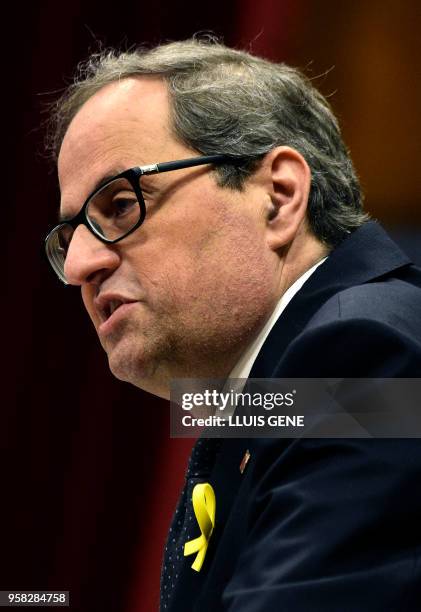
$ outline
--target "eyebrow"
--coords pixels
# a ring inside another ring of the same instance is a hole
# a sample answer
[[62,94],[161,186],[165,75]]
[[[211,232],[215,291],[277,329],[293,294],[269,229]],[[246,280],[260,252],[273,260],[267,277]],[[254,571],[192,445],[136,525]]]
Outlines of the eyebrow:
[[124,169],[116,169],[116,170],[109,173],[97,181],[92,190],[91,193],[99,189],[106,183],[123,172],[124,172]]
[[[125,171],[122,169],[114,169],[116,170],[102,176],[95,184],[89,194],[88,197],[92,194],[99,189],[110,180]],[[69,221],[75,217],[78,213],[71,216],[64,214],[59,210],[58,219],[58,223],[63,223]],[[78,212],[82,209],[83,203],[82,204]]]

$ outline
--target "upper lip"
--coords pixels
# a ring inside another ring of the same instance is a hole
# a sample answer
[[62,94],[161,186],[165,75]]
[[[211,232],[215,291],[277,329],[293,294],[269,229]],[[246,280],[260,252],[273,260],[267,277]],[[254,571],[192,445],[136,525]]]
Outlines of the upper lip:
[[137,300],[130,298],[117,293],[107,293],[105,294],[99,295],[94,299],[94,303],[98,313],[103,321],[107,320],[113,313],[113,312],[123,304],[136,302]]

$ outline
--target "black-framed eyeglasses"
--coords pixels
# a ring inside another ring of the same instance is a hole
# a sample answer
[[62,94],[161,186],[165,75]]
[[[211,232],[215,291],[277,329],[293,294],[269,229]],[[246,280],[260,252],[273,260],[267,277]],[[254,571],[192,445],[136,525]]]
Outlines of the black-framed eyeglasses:
[[64,284],[68,284],[64,271],[64,267],[69,246],[75,229],[81,224],[85,225],[94,236],[106,244],[115,244],[136,230],[144,221],[146,214],[146,207],[139,179],[144,175],[153,174],[208,164],[219,165],[238,162],[238,158],[220,154],[209,156],[203,156],[136,167],[131,168],[107,180],[88,197],[78,214],[72,218],[64,220],[53,229],[47,236],[45,240],[45,250],[49,261],[55,273]]

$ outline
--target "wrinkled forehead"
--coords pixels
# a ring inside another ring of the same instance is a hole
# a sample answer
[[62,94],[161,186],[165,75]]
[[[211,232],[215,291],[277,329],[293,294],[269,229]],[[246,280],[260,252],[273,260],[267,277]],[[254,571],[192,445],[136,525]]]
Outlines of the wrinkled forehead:
[[63,140],[58,159],[58,175],[62,197],[67,197],[69,193],[80,192],[88,193],[96,182],[100,174],[111,172],[115,169],[123,170],[129,167],[158,161],[162,158],[172,154],[172,149],[176,143],[170,132],[169,123],[169,110],[167,89],[163,81],[156,78],[129,78],[107,85],[91,97],[81,108],[71,122]]

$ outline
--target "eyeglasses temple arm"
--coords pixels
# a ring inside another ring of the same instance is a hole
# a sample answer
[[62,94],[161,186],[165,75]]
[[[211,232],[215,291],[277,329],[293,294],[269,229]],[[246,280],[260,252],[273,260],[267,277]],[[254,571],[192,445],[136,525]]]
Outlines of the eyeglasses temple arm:
[[191,158],[183,160],[165,162],[148,166],[141,166],[142,174],[150,174],[163,172],[208,164],[220,164],[230,162],[234,159],[226,155],[218,154],[220,155],[204,156],[196,158]]

